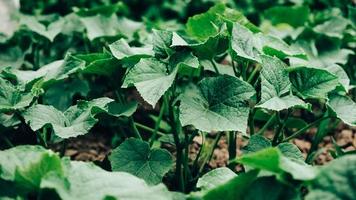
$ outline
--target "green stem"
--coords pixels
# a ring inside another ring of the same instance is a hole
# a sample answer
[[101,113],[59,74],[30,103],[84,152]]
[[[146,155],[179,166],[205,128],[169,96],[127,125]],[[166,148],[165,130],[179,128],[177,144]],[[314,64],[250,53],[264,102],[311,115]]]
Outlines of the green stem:
[[211,62],[215,71],[219,76],[220,74],[216,64],[214,60],[212,58]]
[[203,150],[205,147],[205,134],[203,133],[201,133],[202,139],[202,144],[196,157],[193,163],[192,169],[193,169],[195,173],[197,169],[198,171],[198,173],[196,175],[198,178],[200,174],[199,175],[199,171],[198,167],[200,155],[201,155]]
[[254,119],[255,109],[252,108],[249,114],[249,118],[248,122],[250,131],[250,135],[254,135],[255,131],[254,123]]
[[[137,122],[134,122],[134,123],[136,127],[151,133],[153,134],[154,130],[153,128],[149,127]],[[159,131],[157,131],[157,135],[162,136],[166,135],[166,134]]]
[[[151,147],[156,138],[158,131],[161,122],[167,106],[166,103],[167,101],[164,100],[161,108],[160,109],[159,115],[157,121],[156,120],[154,131],[151,137],[150,138],[150,145]],[[167,98],[164,94],[163,98]]]
[[243,80],[245,80],[246,82],[247,76],[247,72],[249,64],[249,61],[246,61],[246,63],[242,65],[242,74]]
[[231,130],[228,134],[228,144],[229,160],[230,160],[236,157],[236,133],[232,131]]
[[275,132],[274,136],[272,140],[272,144],[274,147],[277,143],[280,136],[280,134],[283,128],[283,125],[280,118],[280,113],[276,113],[276,120],[277,124],[276,122]]
[[256,65],[254,69],[250,75],[247,80],[248,83],[252,83],[251,82],[255,76],[255,75],[258,71],[260,69],[260,65]]
[[262,135],[265,131],[274,121],[276,117],[276,113],[274,113],[266,123],[257,133],[258,135]]
[[64,139],[64,141],[62,143],[60,154],[61,157],[65,156],[65,153],[67,146],[68,143],[66,139]]
[[183,149],[180,142],[179,135],[181,131],[180,123],[177,116],[176,108],[173,106],[170,110],[170,120],[172,124],[173,136],[176,147],[176,152],[177,150],[176,157],[176,178],[178,181],[178,186],[180,191],[184,192],[185,190],[185,185],[184,178],[183,174],[184,174],[182,166],[183,162]]
[[142,138],[139,132],[133,119],[133,117],[129,117],[129,121],[130,125],[132,128],[134,136],[135,137],[141,140],[142,140]]
[[238,77],[238,72],[236,68],[235,63],[232,59],[231,62],[234,73],[235,76]]
[[219,141],[222,135],[222,132],[218,132],[215,139],[214,138],[213,144],[208,155],[208,156],[205,157],[204,161],[201,166],[199,170],[199,173],[200,175],[203,170],[205,165],[210,162],[211,159],[213,155],[215,149],[218,144]]
[[43,128],[43,132],[38,131],[36,134],[39,141],[41,145],[47,148],[46,133],[47,135],[47,128]]
[[283,142],[286,142],[292,139],[297,137],[309,129],[317,124],[321,121],[330,117],[323,117],[319,119],[318,119],[315,121],[309,124],[296,132],[283,140]]
[[14,147],[14,146],[10,140],[3,134],[0,134],[1,137],[4,141],[10,148],[13,147]]

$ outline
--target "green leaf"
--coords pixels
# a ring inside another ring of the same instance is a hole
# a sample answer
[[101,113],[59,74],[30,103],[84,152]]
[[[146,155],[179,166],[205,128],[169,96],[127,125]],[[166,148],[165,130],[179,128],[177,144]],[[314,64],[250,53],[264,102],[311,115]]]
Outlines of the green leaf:
[[109,45],[110,50],[113,55],[113,56],[119,60],[130,60],[137,61],[141,58],[149,57],[153,56],[154,52],[153,53],[152,47],[148,46],[138,47],[130,47],[126,40],[125,39],[121,39]]
[[52,22],[47,26],[46,26],[38,21],[39,20],[35,18],[37,17],[26,15],[20,15],[20,17],[19,24],[25,26],[32,31],[35,32],[40,35],[49,39],[52,43],[54,39],[59,33],[61,33],[65,21],[61,18],[56,21]]
[[305,159],[302,153],[297,146],[291,143],[287,142],[284,142],[277,145],[278,149],[280,150],[283,155],[291,159],[296,160],[300,160],[298,161],[304,162]]
[[290,72],[290,78],[292,83],[294,87],[297,91],[300,96],[305,99],[310,98],[322,99],[326,99],[327,95],[330,91],[334,90],[339,83],[338,79],[339,78],[325,70],[313,68],[301,67]]
[[4,151],[0,151],[0,179],[13,182],[16,186],[16,190],[26,193],[35,192],[40,186],[42,177],[54,172],[58,174],[63,174],[64,172],[59,156],[54,153],[39,146],[34,146],[27,145],[23,146],[19,146]]
[[175,53],[169,58],[169,62],[171,66],[175,66],[178,67],[178,73],[183,75],[190,76],[199,76],[200,72],[199,66],[201,66],[197,57],[193,55],[193,53],[189,51],[180,51]]
[[286,23],[294,27],[304,26],[304,25],[308,20],[310,10],[309,7],[305,6],[276,6],[265,10],[264,15],[267,19],[271,21],[273,25],[281,24],[282,23]]
[[301,200],[301,198],[297,190],[289,185],[277,181],[275,177],[261,177],[254,181],[251,185],[247,190],[246,192],[246,196],[244,196],[244,200],[262,200],[260,199],[277,200],[285,199],[294,200]]
[[54,134],[62,138],[68,138],[86,134],[97,122],[98,120],[94,118],[95,115],[107,109],[107,105],[114,100],[108,98],[102,97],[104,98],[95,99],[91,101],[84,101],[78,102],[78,104],[67,109],[64,113],[56,109],[52,106],[41,105],[39,104],[32,107],[25,111],[23,115],[27,124],[29,124],[32,130],[36,131],[42,128],[46,125],[49,125],[53,128]]
[[236,22],[246,27],[255,32],[259,32],[259,29],[251,23],[248,20],[242,13],[236,10],[228,8],[223,3],[219,3],[214,6],[210,8],[207,12],[200,14],[195,15],[189,18],[186,25],[186,29],[187,33],[195,38],[200,41],[205,41],[209,38],[215,35],[219,32],[219,28],[225,23],[231,24]]
[[272,56],[275,56],[281,59],[284,59],[288,57],[295,57],[303,59],[304,59],[308,58],[301,48],[294,46],[290,46],[282,40],[278,38],[268,35],[264,35],[260,33],[255,35],[260,42],[263,47],[262,50],[264,54]]
[[[271,141],[263,136],[259,135],[252,135],[250,138],[248,143],[242,150],[244,154],[252,153],[260,151],[264,149],[272,147],[272,145]],[[277,147],[285,157],[287,157],[290,159],[299,160],[303,162],[304,162],[304,158],[302,153],[301,152],[298,148],[298,147],[291,143],[285,142],[277,145]]]
[[49,176],[44,179],[41,184],[41,188],[52,189],[56,191],[62,200],[85,200],[89,199],[96,200],[108,199],[133,200],[139,200],[143,199],[152,200],[173,200],[173,193],[168,192],[168,191],[163,184],[155,186],[149,186],[142,180],[130,174],[123,172],[108,172],[98,167],[91,163],[72,161],[68,167],[67,176],[64,178],[56,176]]
[[18,110],[26,107],[29,106],[32,101],[34,97],[34,95],[30,92],[28,92],[23,89],[19,86],[15,86],[8,81],[3,79],[0,76],[0,112],[3,111]]
[[120,66],[118,61],[111,54],[107,52],[102,52],[104,53],[97,53],[83,54],[75,55],[74,57],[80,61],[85,63],[85,66],[81,68],[80,72],[90,74],[95,74],[99,75],[110,76],[118,70],[120,69]]
[[119,27],[119,23],[118,18],[116,15],[106,16],[98,14],[94,16],[82,17],[80,17],[80,21],[82,22],[86,29],[89,40],[93,40],[100,37],[109,36],[114,36],[119,35],[120,32]]
[[313,30],[318,33],[326,35],[326,36],[340,38],[340,40],[343,36],[343,33],[346,28],[350,23],[350,21],[340,16],[336,16],[334,17],[333,17],[329,20],[325,22],[314,27]]
[[246,154],[236,159],[236,162],[246,165],[250,167],[267,171],[275,174],[282,177],[286,173],[290,174],[294,179],[299,180],[311,180],[315,178],[317,174],[316,169],[311,166],[293,158],[289,158],[285,156],[278,148],[267,148],[260,151],[253,153]]
[[289,75],[287,70],[286,69],[287,65],[277,58],[268,56],[261,56],[262,66],[261,75],[261,103],[265,102],[274,97],[280,97],[290,91],[291,84],[289,80]]
[[189,40],[189,42],[185,41],[182,37],[175,33],[173,34],[171,47],[187,47],[191,49],[195,55],[201,59],[203,59],[212,60],[214,57],[223,53],[228,49],[228,39],[227,28],[226,24],[224,24],[217,30],[219,30],[216,34],[208,38],[207,40],[203,41],[193,41]]
[[44,86],[56,81],[68,78],[69,75],[75,73],[79,70],[85,67],[85,63],[83,61],[76,58],[70,54],[67,54],[64,60],[60,60],[52,62],[42,67],[36,71],[28,70],[19,70],[10,68],[3,72],[6,76],[13,77],[18,82],[22,84],[27,84],[31,82],[35,81],[43,77],[43,84]]
[[207,191],[204,192],[203,199],[206,200],[214,200],[219,199],[230,200],[243,199],[246,194],[246,190],[251,187],[251,185],[257,177],[257,176],[259,172],[258,170],[251,170],[251,171],[244,173],[243,173],[227,182]]
[[11,46],[7,47],[2,46],[2,49],[0,53],[0,71],[7,67],[11,66],[13,68],[17,69],[21,67],[24,61],[25,55],[26,57],[26,52],[23,52],[19,46],[14,46],[16,47]]
[[233,54],[231,55],[258,62],[260,61],[259,54],[260,56],[260,48],[258,42],[255,37],[253,33],[250,30],[243,26],[237,23],[234,23],[233,26],[231,35],[231,49]]
[[356,182],[356,155],[347,155],[332,161],[326,165],[321,168],[320,172],[317,177],[313,180],[308,188],[309,192],[304,199],[309,200],[330,199],[337,200],[351,200],[356,198],[356,193],[354,189]]
[[271,141],[264,137],[265,136],[257,135],[252,135],[249,140],[247,145],[242,149],[243,153],[250,153],[257,152],[263,149],[271,147],[272,145]]
[[170,31],[157,30],[153,30],[153,37],[152,41],[153,45],[153,50],[156,56],[165,58],[170,56],[172,55],[174,51],[171,47],[173,37],[173,33]]
[[87,81],[82,80],[78,79],[73,79],[75,80],[61,81],[56,83],[50,86],[46,91],[43,97],[43,102],[46,104],[54,106],[57,109],[63,111],[70,107],[72,105],[73,97],[74,95],[78,94],[82,96],[86,96],[88,94],[89,90],[89,86]]
[[209,132],[212,131],[239,131],[245,134],[247,127],[247,121],[249,113],[249,106],[247,102],[255,93],[254,88],[246,82],[231,76],[224,75],[217,77],[205,78],[199,83],[198,87],[184,93],[181,99],[180,112],[180,120],[183,126],[192,125],[200,130]]
[[205,174],[200,178],[198,180],[196,187],[203,191],[212,189],[227,182],[228,181],[236,177],[237,175],[233,171],[226,167],[222,167],[220,168],[214,169]]
[[173,164],[173,159],[171,154],[167,150],[161,149],[151,149],[148,143],[138,139],[133,138],[129,138],[122,143],[119,147],[115,148],[109,158],[113,171],[122,171],[130,173],[140,178],[144,179],[149,185],[161,183],[163,177],[171,168]]
[[39,146],[31,146],[20,146],[4,151],[0,151],[0,185],[3,190],[5,188],[12,191],[6,191],[0,190],[0,199],[10,199],[16,195],[26,197],[31,196],[45,198],[51,198],[47,195],[58,197],[52,193],[57,193],[60,199],[67,200],[74,200],[72,199],[83,200],[89,199],[98,200],[106,199],[137,200],[145,199],[152,200],[174,200],[179,194],[169,192],[163,184],[153,186],[149,186],[142,180],[128,173],[122,172],[108,172],[98,167],[91,163],[72,161],[66,158],[61,160],[58,155]]
[[309,41],[299,40],[292,46],[296,46],[298,48],[302,48],[307,55],[308,59],[308,60],[301,59],[296,57],[290,58],[290,61],[291,65],[302,65],[314,67],[327,67],[331,65],[338,64],[346,64],[348,60],[349,55],[353,54],[353,51],[352,51],[348,49],[342,49],[341,50],[340,45],[333,46],[332,48],[328,48],[323,50],[319,49],[319,51],[316,47],[315,41]]
[[173,83],[174,80],[177,73],[177,68],[175,68],[169,73],[167,73],[167,65],[153,58],[145,58],[141,59],[132,69],[131,68],[125,78],[123,85],[124,88],[129,86],[134,85],[144,100],[154,107],[158,101],[169,88]]
[[329,96],[329,100],[326,104],[331,108],[334,113],[335,111],[336,116],[340,119],[345,123],[351,126],[356,126],[356,103],[350,98],[349,97],[336,94],[333,94]]
[[291,83],[289,79],[289,74],[286,69],[287,65],[277,58],[268,56],[261,56],[262,68],[260,78],[261,76],[261,101],[257,107],[265,108],[271,110],[279,111],[293,107],[298,106],[302,106],[306,107],[307,106],[302,100],[297,97],[290,94],[286,96],[286,94],[290,92],[291,87]]

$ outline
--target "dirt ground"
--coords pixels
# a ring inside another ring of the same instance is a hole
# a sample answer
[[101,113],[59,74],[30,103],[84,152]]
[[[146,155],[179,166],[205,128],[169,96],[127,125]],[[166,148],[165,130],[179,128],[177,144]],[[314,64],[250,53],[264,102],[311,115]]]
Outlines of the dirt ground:
[[[74,160],[85,161],[103,161],[107,155],[111,152],[110,137],[106,136],[103,134],[89,134],[78,138],[70,139],[67,143],[66,150],[64,154]],[[335,149],[331,138],[333,137],[337,145],[341,147],[343,151],[351,151],[356,149],[356,128],[352,128],[341,124],[336,130],[334,136],[326,136],[319,146],[321,150],[314,162],[316,165],[322,165],[332,160],[333,159],[329,151]],[[228,151],[228,145],[225,137],[222,137],[219,142],[216,149],[215,149],[211,160],[208,167],[212,169],[215,168],[226,166],[229,158]],[[311,140],[316,132],[316,128],[313,128],[299,138],[292,141],[302,152],[306,158],[307,153],[311,147]],[[194,138],[193,142],[190,146],[190,158],[193,160],[200,149],[202,141],[201,137],[198,136]],[[249,142],[241,136],[238,136],[236,141],[237,147],[237,155],[241,155],[241,149]],[[265,136],[269,138],[273,137],[273,131],[266,131]],[[61,146],[56,145],[56,146],[51,147],[56,151],[60,152]],[[240,170],[238,166],[236,170]]]

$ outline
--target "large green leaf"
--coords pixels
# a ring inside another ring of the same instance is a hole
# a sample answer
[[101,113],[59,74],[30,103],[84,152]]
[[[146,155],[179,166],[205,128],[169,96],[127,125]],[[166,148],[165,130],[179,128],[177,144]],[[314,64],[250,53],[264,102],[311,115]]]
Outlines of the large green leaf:
[[215,35],[219,32],[219,28],[221,27],[223,23],[227,23],[231,24],[236,22],[241,24],[245,26],[251,30],[255,32],[259,31],[257,27],[250,23],[246,17],[240,12],[236,10],[228,8],[225,4],[219,3],[214,6],[210,8],[207,12],[200,14],[195,15],[189,18],[187,24],[186,23],[187,33],[190,35],[201,41],[204,41],[211,37]]
[[309,15],[309,11],[310,13],[309,7],[305,6],[277,6],[270,8],[265,11],[264,16],[269,20],[275,25],[283,23],[286,23],[294,27],[302,26],[307,22]]
[[352,200],[356,198],[356,193],[355,189],[356,183],[356,155],[347,155],[333,161],[330,163],[322,167],[317,177],[313,180],[308,188],[309,192],[304,199],[309,200],[317,200],[321,199],[334,200]]
[[247,127],[247,121],[249,113],[249,106],[247,102],[255,93],[254,88],[246,82],[234,77],[225,75],[217,77],[205,78],[199,83],[198,88],[194,88],[185,92],[181,98],[180,113],[180,120],[183,126],[192,125],[198,129],[204,131],[239,131],[245,134]]
[[244,196],[243,200],[281,200],[285,199],[292,200],[300,200],[302,199],[297,189],[287,184],[277,181],[275,177],[261,177],[254,181],[247,190],[246,192],[246,196]]
[[113,171],[121,171],[130,173],[136,176],[145,180],[149,184],[157,184],[161,182],[164,175],[171,169],[173,162],[172,156],[167,150],[161,149],[151,149],[148,143],[138,139],[133,138],[129,138],[123,142],[120,146],[113,150],[112,154],[109,157]]
[[153,56],[153,52],[152,47],[148,46],[140,47],[130,47],[126,40],[125,39],[121,39],[109,45],[110,50],[114,57],[118,59],[119,60],[139,60],[140,58]]
[[127,87],[133,85],[137,88],[138,91],[145,101],[154,107],[158,101],[169,88],[172,84],[174,80],[177,73],[177,68],[175,68],[169,73],[167,73],[167,65],[153,58],[146,58],[141,60],[131,69],[130,69],[124,81],[123,87]]
[[51,83],[51,82],[64,79],[70,75],[85,67],[85,62],[76,58],[72,54],[67,54],[64,60],[60,60],[52,62],[46,65],[35,71],[29,70],[19,70],[10,68],[4,71],[5,76],[9,76],[9,77],[14,79],[18,82],[22,84],[26,84],[39,79],[43,77],[43,84]]
[[35,96],[30,92],[25,91],[24,89],[19,86],[15,86],[8,81],[3,79],[0,76],[0,111],[5,111],[21,109],[30,105],[30,104]]
[[171,47],[173,37],[173,33],[171,31],[157,30],[153,30],[152,42],[153,44],[153,50],[156,56],[165,58],[172,55],[174,51]]
[[16,189],[22,193],[33,192],[37,190],[40,186],[42,178],[50,173],[54,172],[60,175],[64,173],[64,170],[61,164],[61,161],[59,157],[51,151],[49,151],[39,146],[31,146],[18,146],[14,148],[3,151],[0,151],[0,179],[12,182],[16,184]]
[[339,84],[338,77],[325,70],[321,69],[304,67],[300,67],[292,71],[290,74],[291,81],[294,87],[297,91],[300,96],[304,98],[326,99],[328,93],[336,88]]
[[329,100],[327,103],[330,108],[335,112],[336,116],[342,120],[345,123],[351,126],[356,126],[356,103],[351,99],[349,97],[336,94],[333,94],[329,96]]
[[246,194],[246,191],[251,185],[257,177],[257,176],[259,172],[258,170],[251,170],[251,171],[244,173],[243,173],[236,177],[227,181],[227,182],[216,187],[206,191],[203,191],[202,199],[207,200],[214,200],[218,199],[229,200],[243,199]]
[[20,146],[0,152],[0,187],[1,185],[0,196],[1,199],[10,199],[14,196],[20,196],[16,199],[24,199],[29,196],[39,197],[52,200],[54,191],[62,200],[71,200],[75,199],[82,200],[88,199],[99,200],[105,199],[138,200],[144,199],[153,200],[167,200],[172,199],[179,194],[172,193],[167,190],[163,184],[155,186],[148,186],[145,181],[125,172],[108,172],[90,163],[71,161],[65,158],[61,160],[59,156],[51,151],[39,146]]
[[237,174],[228,168],[224,167],[219,168],[215,169],[214,169],[205,174],[200,178],[198,180],[196,187],[203,191],[206,190],[212,189],[227,182],[228,181],[236,177],[238,175]]
[[108,172],[98,167],[91,163],[79,162],[71,161],[66,178],[61,178],[55,175],[46,177],[41,184],[41,188],[54,189],[63,200],[71,200],[75,199],[80,200],[85,200],[89,199],[98,200],[106,199],[129,200],[139,200],[143,199],[154,200],[168,200],[173,199],[173,193],[169,193],[163,184],[151,187],[146,184],[145,181],[125,172]]
[[261,56],[262,68],[260,78],[261,76],[261,99],[259,107],[277,111],[280,111],[291,107],[298,106],[307,106],[302,100],[295,96],[289,94],[291,89],[291,83],[289,79],[289,74],[286,69],[287,65],[277,58],[268,56]]
[[294,158],[294,157],[290,158],[285,155],[277,148],[266,148],[262,150],[254,153],[246,154],[236,159],[237,162],[246,165],[250,167],[267,171],[283,177],[284,174],[287,173],[291,175],[294,179],[299,180],[313,180],[317,174],[317,170],[311,166],[306,164],[303,162]]
[[63,111],[70,107],[72,105],[73,97],[74,95],[78,94],[82,96],[86,96],[88,94],[89,90],[89,86],[87,81],[78,79],[73,79],[75,80],[69,79],[71,80],[64,81],[60,81],[50,86],[46,91],[43,97],[43,103],[46,104],[54,106],[57,109]]
[[102,14],[98,14],[93,16],[80,17],[80,21],[82,22],[86,29],[88,38],[91,40],[93,40],[100,37],[109,36],[115,36],[120,34],[120,26],[118,17],[114,14],[110,16],[100,15]]
[[214,57],[223,53],[228,49],[228,41],[227,28],[226,24],[223,24],[220,28],[219,26],[218,32],[214,35],[213,35],[204,41],[187,41],[177,34],[173,34],[171,47],[189,47],[194,53],[196,55],[201,59],[203,59],[212,60]]
[[341,39],[343,35],[343,32],[346,28],[351,22],[341,16],[336,16],[334,17],[333,17],[329,20],[325,22],[314,27],[313,30],[318,33],[328,35],[326,36],[339,38]]
[[[252,153],[257,152],[264,149],[272,147],[272,144],[270,140],[261,135],[252,135],[250,138],[248,143],[242,150],[244,154]],[[298,160],[304,162],[304,158],[302,153],[298,148],[298,147],[291,143],[285,142],[277,145],[276,147],[280,150],[283,155],[291,159]]]
[[95,118],[96,114],[105,112],[106,113],[117,117],[122,116],[129,116],[132,112],[135,107],[122,105],[122,109],[121,107],[120,110],[113,100],[109,98],[104,97],[88,101],[79,101],[78,104],[69,108],[64,112],[59,111],[52,106],[43,105],[39,104],[32,107],[25,111],[23,115],[27,124],[29,124],[32,130],[36,131],[42,128],[46,125],[50,125],[53,129],[55,134],[60,137],[63,138],[75,137],[79,135],[84,135],[99,121]]
[[97,53],[83,54],[75,55],[74,57],[80,61],[85,63],[85,66],[81,68],[80,72],[90,74],[96,74],[101,75],[110,76],[121,68],[118,61],[109,53],[104,51],[103,53]]
[[25,26],[32,31],[35,32],[40,35],[47,38],[48,39],[52,42],[53,42],[54,38],[61,32],[65,21],[61,18],[51,23],[47,26],[39,22],[39,21],[36,17],[27,15],[20,15],[19,18],[19,24]]
[[231,47],[233,54],[233,56],[237,56],[246,59],[259,62],[260,60],[259,56],[261,47],[260,49],[258,42],[255,37],[253,33],[250,30],[243,26],[237,23],[234,23],[233,26],[231,35]]

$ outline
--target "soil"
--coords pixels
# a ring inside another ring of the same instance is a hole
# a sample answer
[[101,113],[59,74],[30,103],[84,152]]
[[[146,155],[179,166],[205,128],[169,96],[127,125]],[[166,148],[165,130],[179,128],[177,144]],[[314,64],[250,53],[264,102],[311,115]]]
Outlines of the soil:
[[[71,139],[67,142],[66,150],[64,154],[74,160],[85,161],[103,161],[111,151],[111,137],[100,134],[89,134],[77,138]],[[313,164],[322,165],[334,159],[329,152],[335,149],[332,139],[333,137],[336,142],[336,144],[342,148],[344,152],[356,150],[356,128],[352,128],[348,126],[341,124],[336,130],[334,135],[326,136],[319,146],[320,151]],[[220,167],[226,166],[229,158],[228,151],[228,145],[225,137],[222,137],[214,151],[213,155],[208,167],[212,169]],[[306,158],[307,153],[311,147],[311,140],[316,132],[316,128],[312,128],[300,138],[292,140],[292,141],[302,152]],[[193,161],[202,144],[202,138],[198,136],[194,138],[193,142],[190,146],[190,157]],[[241,150],[248,142],[248,140],[238,135],[236,143],[237,145],[237,155],[241,155]],[[62,146],[56,145],[51,148],[60,153]],[[269,138],[273,137],[273,131],[266,131],[265,136]],[[238,171],[242,170],[241,166],[237,166],[236,170]],[[174,151],[172,147],[169,151]],[[209,140],[208,136],[206,140]],[[213,140],[213,137],[209,139]]]

